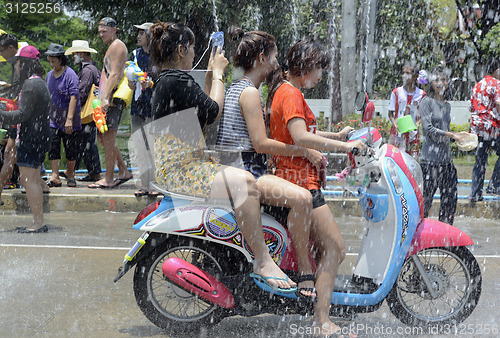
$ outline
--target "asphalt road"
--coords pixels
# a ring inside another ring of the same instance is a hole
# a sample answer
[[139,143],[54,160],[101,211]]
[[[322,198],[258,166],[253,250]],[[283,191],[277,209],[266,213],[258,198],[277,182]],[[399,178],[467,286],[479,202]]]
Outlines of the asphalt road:
[[[113,280],[125,254],[141,233],[130,228],[136,214],[103,212],[89,213],[77,213],[52,212],[46,215],[46,221],[51,226],[48,234],[16,234],[11,229],[30,223],[31,215],[0,214],[0,314],[0,337],[29,337],[37,335],[44,337],[161,337],[170,335],[149,322],[137,307],[133,293],[131,271],[115,284]],[[481,219],[457,216],[455,225],[469,234],[476,244],[472,249],[477,258],[483,272],[483,291],[477,308],[465,322],[456,328],[450,326],[448,336],[479,337],[497,337],[500,330],[500,307],[498,301],[500,290],[500,249],[497,243],[500,236],[500,225],[498,220]],[[310,318],[303,318],[297,315],[279,316],[263,314],[255,317],[230,317],[211,328],[202,331],[200,337],[301,337],[308,329]],[[345,328],[353,327],[360,337],[435,337],[434,333],[410,328],[399,322],[385,304],[376,313],[358,315],[352,322],[339,318],[332,319]],[[362,227],[359,217],[344,216],[337,219],[347,243],[349,254],[341,269],[340,273],[350,273],[354,263]],[[178,334],[174,337],[193,337],[188,334]]]

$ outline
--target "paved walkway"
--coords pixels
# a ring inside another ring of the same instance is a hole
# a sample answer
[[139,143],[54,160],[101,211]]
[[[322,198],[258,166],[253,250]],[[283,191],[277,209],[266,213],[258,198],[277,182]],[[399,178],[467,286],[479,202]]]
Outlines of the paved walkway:
[[[135,197],[133,192],[137,190],[135,180],[131,180],[113,189],[90,189],[87,182],[77,182],[77,187],[73,188],[66,187],[66,181],[62,179],[63,187],[57,188],[51,188],[51,192],[44,196],[44,212],[57,211],[104,211],[127,212],[138,212],[151,203],[158,198],[147,196]],[[482,202],[471,204],[466,199],[459,199],[456,215],[500,219],[500,199],[486,199]],[[325,193],[327,201],[335,216],[345,215],[362,216],[358,198],[344,198],[341,192],[331,189]],[[30,212],[26,196],[22,188],[7,190],[3,190],[2,197],[4,205],[0,207],[0,211],[11,211],[17,213],[26,213]],[[435,218],[439,210],[439,199],[436,198],[430,216]]]

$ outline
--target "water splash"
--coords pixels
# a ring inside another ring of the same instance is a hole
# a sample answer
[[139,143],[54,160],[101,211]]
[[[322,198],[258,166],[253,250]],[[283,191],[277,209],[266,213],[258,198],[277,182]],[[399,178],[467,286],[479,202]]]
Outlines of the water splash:
[[369,62],[368,52],[369,38],[370,32],[371,14],[370,16],[371,10],[371,1],[367,1],[366,4],[365,11],[366,9],[365,16],[365,23],[364,46],[364,57],[363,61],[362,80],[362,90],[365,91],[367,90],[368,62]]
[[217,10],[216,1],[214,0],[212,0],[213,8],[213,16],[214,20],[215,30],[217,33],[219,30],[219,23],[217,15]]
[[340,88],[340,80],[338,68],[339,61],[338,48],[339,45],[337,37],[338,33],[338,29],[335,16],[336,0],[331,0],[332,11],[329,30],[328,29],[329,43],[328,47],[331,59],[330,67],[328,71],[328,81],[330,97],[330,104],[331,112],[327,131],[331,131],[333,121],[340,119],[342,115]]
[[298,7],[296,1],[298,0],[291,0],[292,11],[291,12],[291,20],[293,31],[293,43],[297,42],[299,39],[298,28],[297,24],[298,18]]

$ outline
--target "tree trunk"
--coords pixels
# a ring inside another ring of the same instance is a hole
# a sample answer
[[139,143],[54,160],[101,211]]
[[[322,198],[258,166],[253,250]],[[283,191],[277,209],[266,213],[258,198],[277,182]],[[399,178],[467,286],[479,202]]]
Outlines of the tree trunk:
[[345,115],[354,112],[354,103],[356,91],[356,63],[357,59],[356,46],[356,17],[357,1],[351,0],[342,0],[342,27],[341,32],[342,36],[341,47],[341,72],[340,80],[342,84],[341,88],[342,102],[342,113]]
[[334,0],[332,2],[334,7],[333,9],[328,32],[328,39],[330,42],[331,63],[330,68],[330,86],[331,108],[331,117],[328,126],[328,131],[331,131],[332,123],[336,123],[342,121],[342,102],[340,80],[340,75],[339,68],[340,70],[339,37],[339,29],[338,27],[335,13],[339,13],[339,7],[336,1]]

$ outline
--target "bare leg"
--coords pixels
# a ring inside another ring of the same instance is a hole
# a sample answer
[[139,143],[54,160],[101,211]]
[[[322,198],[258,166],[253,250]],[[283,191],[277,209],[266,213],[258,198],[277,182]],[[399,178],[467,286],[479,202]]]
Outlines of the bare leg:
[[116,146],[116,130],[111,130],[98,135],[98,140],[102,145],[104,149],[105,153],[106,171],[103,178],[95,183],[109,186],[113,186],[114,176],[114,171],[115,165],[117,158],[117,154],[118,150]]
[[51,164],[51,168],[52,170],[51,178],[50,180],[55,183],[60,183],[61,181],[59,175],[59,165],[60,159],[50,160]]
[[16,162],[16,154],[15,139],[8,138],[4,153],[4,161],[2,167],[0,171],[0,202],[1,200],[1,195],[4,187],[11,177],[13,172],[14,166]]
[[[276,206],[287,207],[291,209],[288,215],[287,223],[292,239],[297,258],[299,276],[300,275],[312,274],[312,267],[309,258],[309,243],[312,214],[312,197],[309,191],[301,187],[283,179],[273,175],[264,175],[257,180],[257,185],[261,194],[261,201],[266,204]],[[303,288],[314,288],[314,281],[305,281],[298,284]],[[314,292],[302,290],[302,294],[309,297],[314,296]]]
[[[260,197],[254,177],[248,171],[227,167],[216,175],[214,182],[212,184],[211,196],[215,198],[228,198],[227,188],[229,191],[235,207],[235,215],[240,228],[254,255],[254,260],[253,271],[258,274],[264,277],[276,277],[286,279],[287,277],[275,263],[269,253],[264,237],[261,220],[260,209]],[[285,289],[295,286],[295,282],[276,279],[269,279],[269,284]]]
[[21,181],[26,190],[27,197],[33,216],[33,229],[28,228],[28,230],[34,230],[40,228],[44,225],[43,204],[43,193],[42,188],[40,182],[41,181],[40,174],[40,167],[36,168],[37,169],[33,168],[21,166],[20,169]]
[[341,329],[336,325],[330,321],[329,312],[334,285],[339,266],[344,259],[345,255],[345,245],[335,220],[328,206],[324,205],[313,210],[313,219],[312,234],[316,248],[316,259],[318,263],[316,274],[316,283],[317,301],[314,306],[314,325],[321,329],[322,334],[332,334]]
[[75,166],[76,162],[75,160],[69,161],[68,159],[67,164],[67,169],[66,173],[67,177],[68,180],[75,179]]

